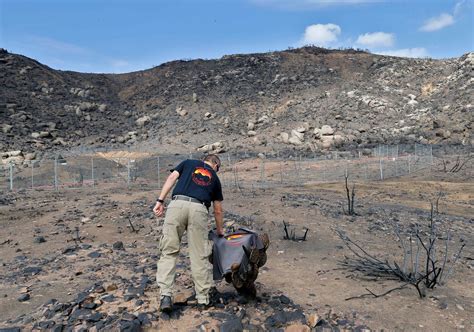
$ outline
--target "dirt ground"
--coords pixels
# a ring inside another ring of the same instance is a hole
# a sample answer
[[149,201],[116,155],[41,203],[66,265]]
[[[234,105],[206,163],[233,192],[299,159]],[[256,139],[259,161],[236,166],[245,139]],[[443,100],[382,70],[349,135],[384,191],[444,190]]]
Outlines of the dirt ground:
[[[406,178],[389,181],[356,183],[356,216],[344,215],[345,188],[343,183],[325,183],[294,187],[259,189],[224,188],[226,225],[243,225],[269,233],[271,241],[267,263],[258,276],[258,294],[285,295],[301,307],[307,317],[315,313],[322,317],[351,317],[355,325],[364,325],[373,330],[400,331],[404,330],[445,331],[474,329],[474,183],[471,178],[462,179],[432,174],[428,177]],[[0,327],[21,326],[28,330],[41,313],[42,305],[49,300],[70,301],[81,291],[96,280],[105,280],[109,286],[118,280],[132,280],[144,271],[152,272],[156,263],[160,221],[150,212],[158,193],[156,188],[129,189],[123,188],[99,188],[52,191],[25,191],[2,194],[0,209]],[[345,300],[368,292],[366,288],[378,294],[402,284],[396,281],[370,280],[342,268],[339,262],[351,254],[334,231],[334,227],[342,230],[376,257],[401,260],[402,249],[392,230],[393,220],[402,226],[429,224],[430,203],[441,191],[442,195],[439,201],[439,220],[451,229],[450,258],[464,242],[465,247],[446,285],[427,292],[427,296],[421,300],[412,286],[377,298],[369,297]],[[189,331],[203,325],[209,330],[220,325],[210,313],[200,313],[191,307],[185,308],[178,318],[154,321],[150,330],[171,331]],[[185,257],[178,267],[177,292],[190,292],[192,284]],[[154,280],[143,296],[147,300],[139,306],[153,312],[158,310],[158,290]],[[283,240],[283,221],[289,224],[301,236],[306,226],[309,230],[306,242]],[[102,304],[101,311],[125,310],[139,311],[136,302]],[[247,309],[248,321],[255,325],[262,323],[264,312],[256,304]],[[220,292],[233,292],[230,286],[222,282],[216,286]],[[28,294],[31,299],[21,302],[16,299],[23,294]],[[119,251],[114,245],[118,241],[123,241],[124,251]],[[67,250],[77,245],[85,250]],[[117,289],[116,296],[124,295]],[[130,222],[137,231],[131,229]]]

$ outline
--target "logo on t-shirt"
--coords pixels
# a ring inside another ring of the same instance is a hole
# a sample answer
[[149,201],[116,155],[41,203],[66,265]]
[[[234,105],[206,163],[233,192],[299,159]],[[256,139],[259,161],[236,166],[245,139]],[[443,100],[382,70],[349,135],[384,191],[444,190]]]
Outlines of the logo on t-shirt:
[[193,182],[201,186],[207,186],[211,184],[212,178],[212,174],[208,169],[201,167],[196,167],[193,173],[192,174],[192,178]]

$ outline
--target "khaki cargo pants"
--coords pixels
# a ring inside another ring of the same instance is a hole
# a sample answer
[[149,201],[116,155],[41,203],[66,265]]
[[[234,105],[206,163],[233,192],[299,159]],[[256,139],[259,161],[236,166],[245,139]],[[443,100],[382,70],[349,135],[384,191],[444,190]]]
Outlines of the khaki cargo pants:
[[162,235],[159,246],[161,252],[161,256],[157,264],[157,283],[160,288],[161,296],[172,296],[176,273],[176,265],[180,247],[181,239],[185,230],[187,230],[189,252],[191,263],[191,270],[195,288],[197,303],[209,304],[209,291],[212,285],[212,275],[208,258],[211,252],[212,248],[208,239],[208,210],[204,205],[192,202],[177,200],[172,200],[169,205],[166,212]]

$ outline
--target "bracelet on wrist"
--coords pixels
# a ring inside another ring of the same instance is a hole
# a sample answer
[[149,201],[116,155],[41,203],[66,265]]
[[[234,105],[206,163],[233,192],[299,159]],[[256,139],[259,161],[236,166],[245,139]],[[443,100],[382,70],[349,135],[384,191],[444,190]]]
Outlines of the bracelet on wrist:
[[163,200],[159,198],[158,197],[157,202],[158,202],[162,204],[164,203],[164,200]]

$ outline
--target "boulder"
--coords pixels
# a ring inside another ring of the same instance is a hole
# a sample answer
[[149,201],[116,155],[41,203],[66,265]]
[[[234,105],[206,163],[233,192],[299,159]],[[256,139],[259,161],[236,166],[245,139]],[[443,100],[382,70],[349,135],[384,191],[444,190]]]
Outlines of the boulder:
[[192,98],[193,103],[197,103],[199,101],[198,98],[197,94],[195,93],[193,93]]
[[31,137],[35,139],[40,138],[40,133],[36,132],[32,132],[34,133],[31,133]]
[[226,117],[223,122],[224,123],[224,127],[227,128],[230,126],[230,118],[228,117]]
[[5,134],[10,132],[13,127],[12,125],[4,124],[2,126],[2,132],[5,133]]
[[418,105],[418,102],[416,100],[412,99],[407,103],[409,106],[416,107],[414,106]]
[[212,113],[208,112],[207,111],[204,115],[205,120],[206,119],[208,119],[212,118]]
[[190,289],[186,289],[180,292],[175,295],[173,300],[174,304],[183,305],[187,304],[188,299],[192,297],[193,293]]
[[301,141],[305,140],[304,139],[304,133],[302,133],[296,130],[292,130],[291,133],[291,137],[295,137],[299,139]]
[[63,138],[59,137],[55,139],[52,143],[56,145],[60,145],[64,146],[67,145],[67,144]]
[[180,116],[186,116],[188,113],[189,112],[181,107],[178,107],[176,110],[177,114]]
[[24,160],[24,157],[22,156],[11,156],[7,158],[2,160],[2,162],[4,165],[13,164],[19,165],[23,164]]
[[257,123],[261,124],[259,123],[264,124],[270,122],[270,118],[266,115],[264,115],[260,117],[257,121]]
[[249,130],[247,133],[248,136],[251,137],[256,136],[257,133],[255,132],[257,131]]
[[107,109],[108,108],[106,104],[101,104],[98,108],[99,111],[101,112],[105,112]]
[[332,135],[326,135],[321,137],[321,144],[322,148],[327,149],[329,149],[334,143],[334,136]]
[[290,137],[288,141],[290,144],[298,146],[303,144],[301,140],[296,136],[291,136],[293,137]]
[[309,315],[307,319],[307,324],[308,322],[309,327],[314,328],[315,328],[317,324],[318,324],[321,319],[321,318],[318,314],[314,313],[313,313]]
[[299,324],[294,324],[287,326],[284,331],[285,332],[310,332],[311,330],[307,325]]
[[319,139],[321,136],[322,135],[321,130],[320,128],[316,128],[313,130],[313,134],[316,139]]
[[334,134],[334,130],[331,126],[327,125],[323,125],[321,128],[321,135],[332,135]]
[[255,126],[255,123],[250,121],[249,121],[247,125],[247,129],[250,130],[254,130]]
[[149,116],[145,116],[141,117],[136,120],[136,124],[140,127],[142,127],[149,123],[151,119],[150,118]]
[[26,161],[35,160],[37,155],[36,152],[31,152],[33,153],[27,153],[24,157],[24,158]]
[[197,151],[201,152],[214,153],[220,153],[225,151],[224,144],[221,142],[214,142],[216,143],[208,144],[204,145],[197,148]]
[[81,111],[92,111],[96,109],[96,105],[92,103],[88,102],[83,102],[81,103],[80,103],[76,109],[76,110],[79,109]]
[[281,132],[280,135],[280,137],[283,143],[288,143],[289,139],[289,134],[285,132]]
[[9,157],[16,157],[23,156],[23,154],[21,150],[17,150],[13,151],[9,151],[7,152]]

